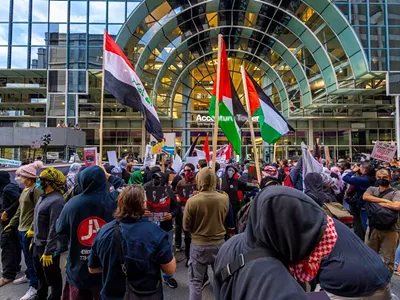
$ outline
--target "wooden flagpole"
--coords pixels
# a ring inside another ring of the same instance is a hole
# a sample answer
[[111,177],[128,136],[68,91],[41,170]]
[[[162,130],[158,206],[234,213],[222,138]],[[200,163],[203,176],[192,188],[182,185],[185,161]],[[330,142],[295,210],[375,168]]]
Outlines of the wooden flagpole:
[[218,136],[219,124],[218,126],[219,116],[219,103],[220,87],[221,79],[220,81],[221,65],[222,43],[222,38],[223,38],[221,34],[219,34],[218,37],[218,57],[217,74],[216,78],[217,82],[216,94],[215,107],[215,121],[214,125],[213,142],[213,150],[212,167],[215,173],[216,165],[216,156],[217,150]]
[[277,147],[277,143],[274,143],[273,152],[273,161],[275,164],[276,160],[276,155]]
[[246,73],[245,68],[242,64],[241,69],[242,79],[244,92],[248,114],[248,118],[250,127],[251,136],[253,147],[254,154],[255,158],[255,162],[258,182],[261,183],[261,173],[260,164],[258,156],[258,152],[256,146],[254,129],[253,124],[252,117],[250,109],[250,105],[248,92],[246,78]]
[[103,52],[102,71],[102,77],[101,96],[100,116],[100,125],[99,134],[100,142],[99,157],[99,161],[98,163],[101,167],[102,162],[103,152],[103,119],[104,111],[103,113],[104,107],[104,91],[105,67],[104,69],[105,61],[105,54],[106,34],[106,29],[104,29],[103,42]]

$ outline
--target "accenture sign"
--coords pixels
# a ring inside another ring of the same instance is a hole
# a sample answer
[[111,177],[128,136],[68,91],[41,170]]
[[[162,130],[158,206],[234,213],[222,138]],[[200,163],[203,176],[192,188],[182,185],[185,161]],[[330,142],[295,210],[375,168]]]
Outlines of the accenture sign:
[[[213,121],[215,120],[211,117],[207,115],[203,115],[197,114],[196,118],[195,119],[196,122],[211,123],[215,122]],[[247,118],[240,115],[239,115],[235,117],[237,121],[247,121]],[[232,117],[220,117],[219,120],[222,121],[232,121]],[[258,117],[254,117],[252,118],[253,122],[259,122]]]

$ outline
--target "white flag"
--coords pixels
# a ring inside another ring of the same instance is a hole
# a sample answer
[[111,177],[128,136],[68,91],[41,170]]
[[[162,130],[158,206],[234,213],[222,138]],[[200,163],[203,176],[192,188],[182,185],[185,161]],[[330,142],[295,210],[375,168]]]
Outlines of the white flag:
[[172,165],[171,168],[177,173],[179,173],[181,170],[183,163],[181,157],[177,154],[176,154]]

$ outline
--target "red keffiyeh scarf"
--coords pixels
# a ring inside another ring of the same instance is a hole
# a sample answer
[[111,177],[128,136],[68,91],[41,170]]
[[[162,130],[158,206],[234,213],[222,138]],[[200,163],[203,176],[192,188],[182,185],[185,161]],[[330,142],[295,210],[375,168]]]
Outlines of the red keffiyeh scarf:
[[333,249],[338,238],[338,234],[337,234],[333,220],[331,217],[327,216],[327,225],[324,234],[316,247],[310,256],[296,264],[289,267],[290,271],[293,276],[298,280],[302,282],[310,282],[318,273],[321,262],[321,260],[329,255]]

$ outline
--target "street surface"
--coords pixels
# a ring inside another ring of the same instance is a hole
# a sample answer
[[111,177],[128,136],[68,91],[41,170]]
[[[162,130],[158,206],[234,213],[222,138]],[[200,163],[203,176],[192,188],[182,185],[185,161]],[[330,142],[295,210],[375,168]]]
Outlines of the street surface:
[[[178,289],[172,289],[164,285],[164,300],[188,299],[189,295],[189,291],[187,269],[185,266],[186,259],[182,261],[177,264],[177,272],[175,275],[175,277],[178,282]],[[0,300],[19,300],[24,294],[28,288],[28,284],[19,285],[15,285],[11,283],[1,288],[0,289]],[[394,275],[392,279],[392,291],[400,300],[400,276],[396,276]],[[213,300],[211,284],[205,288],[203,292],[203,300]],[[178,261],[182,259],[184,255],[183,253],[177,253],[177,257]],[[61,262],[61,266],[65,265],[66,255],[63,255]],[[65,280],[65,269],[66,268],[62,267],[64,282]],[[212,278],[211,274],[212,271],[210,267],[209,272],[210,278]],[[22,268],[25,268],[24,263]],[[23,273],[20,274],[22,277]]]

